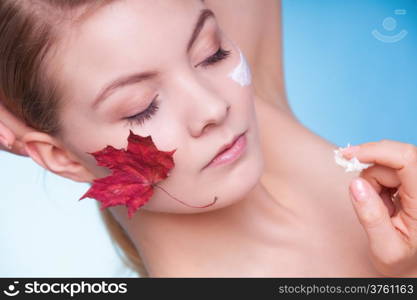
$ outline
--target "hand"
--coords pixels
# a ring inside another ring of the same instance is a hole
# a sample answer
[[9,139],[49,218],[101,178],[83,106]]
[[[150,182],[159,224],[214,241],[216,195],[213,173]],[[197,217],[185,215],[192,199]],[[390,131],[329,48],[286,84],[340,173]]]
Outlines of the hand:
[[24,156],[28,156],[24,145],[20,140],[20,136],[21,138],[25,133],[30,131],[31,129],[18,119],[14,116],[2,105],[0,100],[0,151],[3,150],[16,154]]
[[0,121],[0,150],[5,150],[10,151],[11,148],[15,141],[15,136],[4,123]]
[[374,163],[375,165],[361,172],[360,176],[352,180],[350,187],[352,202],[358,218],[368,237],[370,248],[371,259],[378,271],[387,276],[408,276],[417,277],[417,146],[389,140],[383,140],[379,142],[373,142],[347,148],[342,151],[343,155],[349,159],[354,156],[364,163]]

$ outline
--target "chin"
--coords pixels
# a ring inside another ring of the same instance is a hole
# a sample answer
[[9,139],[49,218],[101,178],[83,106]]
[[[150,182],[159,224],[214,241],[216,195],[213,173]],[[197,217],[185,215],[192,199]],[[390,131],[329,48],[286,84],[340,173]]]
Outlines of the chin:
[[263,173],[264,165],[264,160],[260,150],[257,144],[251,152],[240,165],[235,166],[227,172],[223,173],[219,169],[214,172],[219,172],[217,177],[212,182],[203,184],[198,184],[194,182],[182,186],[182,190],[167,187],[163,187],[177,197],[191,206],[205,206],[213,203],[215,196],[218,200],[212,205],[202,208],[189,207],[163,194],[157,189],[155,197],[148,202],[142,209],[154,212],[181,214],[194,214],[210,212],[228,207],[236,204],[246,199],[251,190],[259,183]]

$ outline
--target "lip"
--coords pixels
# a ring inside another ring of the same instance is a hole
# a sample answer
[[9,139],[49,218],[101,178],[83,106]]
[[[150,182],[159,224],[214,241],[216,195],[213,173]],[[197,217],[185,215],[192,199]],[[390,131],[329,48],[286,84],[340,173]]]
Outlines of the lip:
[[243,152],[245,150],[247,141],[246,140],[246,131],[234,137],[230,143],[224,145],[220,148],[215,156],[203,169],[214,166],[227,163],[233,161],[239,157]]

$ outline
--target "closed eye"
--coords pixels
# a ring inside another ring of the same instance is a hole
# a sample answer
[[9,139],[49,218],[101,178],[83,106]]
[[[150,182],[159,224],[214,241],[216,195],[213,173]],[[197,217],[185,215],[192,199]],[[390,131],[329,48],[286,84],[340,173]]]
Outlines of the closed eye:
[[205,60],[199,64],[195,65],[195,67],[199,66],[200,65],[204,68],[217,63],[225,59],[230,55],[231,51],[229,50],[225,50],[220,46],[215,54],[212,55]]
[[133,124],[143,125],[143,123],[147,120],[151,119],[154,114],[156,113],[159,108],[159,102],[157,98],[158,96],[157,94],[149,106],[143,111],[139,113],[132,116],[128,117],[125,118],[130,126],[135,125]]
[[[143,111],[139,113],[125,118],[130,126],[135,125],[133,124],[143,125],[145,121],[151,119],[154,114],[156,113],[159,108],[159,101],[157,100],[158,94],[156,96],[148,107]],[[204,68],[214,65],[227,58],[228,58],[231,52],[230,50],[226,50],[221,47],[219,47],[217,51],[202,62],[194,66],[196,67],[200,65]]]

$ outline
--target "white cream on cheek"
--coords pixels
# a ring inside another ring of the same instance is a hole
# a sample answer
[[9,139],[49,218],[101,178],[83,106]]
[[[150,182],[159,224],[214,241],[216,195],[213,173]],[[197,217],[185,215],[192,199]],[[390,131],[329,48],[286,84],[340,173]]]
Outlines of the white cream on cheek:
[[240,56],[240,63],[235,68],[228,76],[233,80],[242,86],[250,85],[251,83],[251,73],[249,65],[245,57],[242,52],[238,49]]

